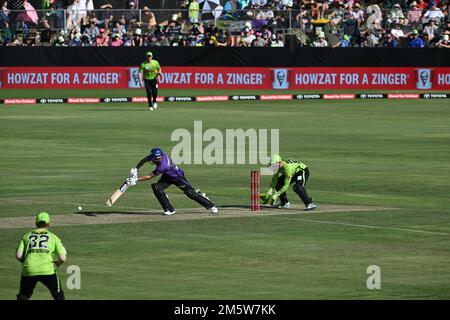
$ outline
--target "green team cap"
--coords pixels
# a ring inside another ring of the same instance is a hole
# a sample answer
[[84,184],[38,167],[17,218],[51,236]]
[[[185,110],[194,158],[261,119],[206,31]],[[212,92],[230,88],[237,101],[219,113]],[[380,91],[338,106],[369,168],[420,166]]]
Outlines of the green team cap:
[[281,161],[282,161],[282,159],[280,155],[276,154],[272,155],[270,162],[271,166],[272,165]]
[[46,224],[50,223],[50,217],[48,213],[46,212],[40,212],[36,217],[36,224],[42,221],[43,222],[48,223]]
[[149,57],[147,56],[153,57],[153,56],[152,52],[148,51],[150,52],[146,52],[146,56]]

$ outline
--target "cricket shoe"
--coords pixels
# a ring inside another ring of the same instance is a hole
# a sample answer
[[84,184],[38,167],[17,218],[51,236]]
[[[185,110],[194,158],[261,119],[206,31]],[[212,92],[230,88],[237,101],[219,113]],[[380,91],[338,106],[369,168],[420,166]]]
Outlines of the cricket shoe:
[[155,109],[153,107],[149,107],[148,109],[149,111],[153,111]]
[[315,209],[316,209],[316,205],[314,203],[310,203],[305,210],[306,211],[311,211]]
[[287,209],[291,208],[291,206],[289,202],[285,203],[284,205],[280,204],[278,207],[278,208],[283,209]]
[[214,206],[215,207],[211,207],[210,210],[210,212],[213,214],[218,214],[219,213],[218,208]]
[[173,211],[171,211],[167,210],[169,211],[164,211],[163,214],[169,216],[175,214],[175,210]]
[[156,111],[157,107],[157,105],[156,101],[153,105],[153,107]]

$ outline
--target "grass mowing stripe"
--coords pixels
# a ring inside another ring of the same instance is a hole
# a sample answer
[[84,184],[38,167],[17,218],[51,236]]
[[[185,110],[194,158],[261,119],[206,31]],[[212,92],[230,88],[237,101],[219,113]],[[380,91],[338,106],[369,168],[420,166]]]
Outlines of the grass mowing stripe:
[[290,221],[297,221],[317,223],[326,224],[339,225],[351,227],[364,228],[375,229],[390,230],[410,232],[418,233],[433,234],[437,235],[450,236],[450,233],[439,232],[420,230],[409,229],[392,227],[384,227],[368,225],[354,224],[341,222],[329,221],[317,220],[303,219],[299,219],[301,218],[296,219],[280,217],[268,216],[263,216],[273,219],[285,220]]
[[[82,203],[76,203],[64,202],[44,201],[37,201],[21,199],[6,199],[8,198],[4,199],[10,201],[24,202],[38,204],[55,204],[76,206],[95,207],[99,207],[106,208],[106,205],[101,205]],[[124,206],[114,206],[114,208],[119,209],[117,208],[130,209],[145,210],[149,210],[149,208],[134,207]],[[1,198],[0,201],[2,200]]]

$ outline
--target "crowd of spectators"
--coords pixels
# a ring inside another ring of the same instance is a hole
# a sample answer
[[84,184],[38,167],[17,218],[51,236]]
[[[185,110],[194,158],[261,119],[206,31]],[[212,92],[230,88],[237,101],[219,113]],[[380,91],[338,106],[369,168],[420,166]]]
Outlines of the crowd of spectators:
[[212,3],[221,4],[220,10],[205,11],[197,0],[179,0],[175,7],[158,12],[135,0],[128,0],[122,8],[113,8],[113,4],[105,3],[96,8],[94,0],[42,0],[34,14],[29,14],[30,0],[3,0],[0,15],[0,44],[10,46],[19,45],[28,46],[37,45],[60,46],[237,46],[284,47],[287,33],[293,35],[301,45],[319,47],[406,47],[416,48],[427,47],[450,48],[449,0],[396,0],[374,1],[350,0],[346,1],[332,0],[216,0]]

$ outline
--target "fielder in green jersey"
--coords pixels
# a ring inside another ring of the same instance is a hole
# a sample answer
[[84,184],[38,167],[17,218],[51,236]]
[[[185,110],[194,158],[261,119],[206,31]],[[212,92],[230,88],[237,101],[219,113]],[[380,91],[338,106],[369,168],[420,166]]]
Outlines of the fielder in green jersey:
[[271,158],[270,165],[276,171],[272,178],[271,184],[265,194],[261,194],[261,203],[265,204],[269,203],[274,206],[278,199],[280,200],[279,208],[289,208],[290,204],[287,197],[286,192],[291,184],[294,184],[293,189],[302,200],[306,207],[306,210],[314,210],[316,206],[306,191],[305,186],[310,174],[309,168],[304,163],[291,159],[287,159],[283,160],[280,155],[275,154]]
[[16,298],[19,300],[28,300],[32,295],[37,282],[42,282],[49,290],[55,300],[65,300],[64,293],[61,287],[60,281],[56,273],[56,268],[65,262],[67,253],[58,236],[48,230],[50,226],[50,218],[49,214],[45,212],[40,212],[36,218],[36,224],[37,228],[25,234],[20,241],[16,251],[16,258],[21,262],[23,266],[20,284],[20,291]]
[[159,62],[153,59],[153,55],[152,52],[146,52],[146,61],[140,64],[139,70],[139,74],[141,86],[145,87],[147,95],[149,112],[157,109],[158,84],[158,77],[160,76],[161,68]]

